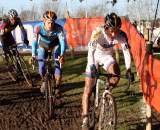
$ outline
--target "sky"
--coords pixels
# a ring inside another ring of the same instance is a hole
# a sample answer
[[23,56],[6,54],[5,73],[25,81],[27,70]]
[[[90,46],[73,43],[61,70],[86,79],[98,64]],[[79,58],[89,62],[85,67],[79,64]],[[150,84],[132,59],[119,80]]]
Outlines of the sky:
[[0,5],[0,7],[4,7],[5,11],[13,8],[14,9],[18,10],[16,11],[21,11],[22,7],[24,9],[30,9],[31,8],[33,4],[40,5],[40,3],[44,0],[31,0],[33,1],[29,0],[1,0]]
[[[37,7],[41,7],[40,6],[44,0],[1,0],[0,4],[0,8],[3,7],[5,12],[9,10],[10,9],[14,8],[15,9],[19,12],[22,10],[20,9],[30,9],[34,3]],[[111,6],[109,10],[111,11],[117,9],[117,12],[122,15],[126,15],[127,14],[127,10],[126,6],[127,4],[127,0],[116,0],[118,1],[114,8]],[[80,5],[79,0],[65,0],[60,0],[64,7],[65,5],[66,7],[66,1],[67,1],[67,6],[69,11],[73,11],[74,12]],[[81,7],[82,5],[86,6],[87,4],[87,8],[91,7],[96,4],[98,4],[102,2],[104,3],[104,2],[108,0],[85,0],[81,3]]]

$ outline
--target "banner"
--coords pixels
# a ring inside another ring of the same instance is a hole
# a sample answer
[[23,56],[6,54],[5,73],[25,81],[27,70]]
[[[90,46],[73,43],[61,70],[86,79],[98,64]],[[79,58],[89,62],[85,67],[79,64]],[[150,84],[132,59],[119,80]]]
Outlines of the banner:
[[80,46],[84,47],[87,46],[90,39],[91,34],[93,30],[97,27],[101,25],[103,25],[104,19],[103,17],[98,17],[94,18],[67,18],[66,23],[64,26],[64,30],[65,29],[67,33],[66,34],[67,44],[72,48],[80,47]]

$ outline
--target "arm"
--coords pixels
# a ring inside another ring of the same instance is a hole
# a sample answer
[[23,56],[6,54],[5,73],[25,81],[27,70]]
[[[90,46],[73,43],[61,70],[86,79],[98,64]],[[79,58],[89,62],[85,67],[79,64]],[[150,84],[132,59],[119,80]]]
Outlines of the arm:
[[88,44],[88,62],[89,60],[91,64],[95,64],[94,54],[96,49],[96,42],[92,41],[91,40]]
[[124,56],[125,61],[125,65],[127,70],[131,68],[131,57],[129,49],[128,42],[127,41],[121,44],[121,45]]
[[92,33],[90,40],[88,44],[88,62],[89,60],[91,64],[95,64],[95,60],[94,55],[96,49],[97,43],[97,41],[101,33],[101,30],[98,28],[96,28]]
[[34,33],[32,45],[32,57],[35,57],[37,55],[38,43],[39,34],[40,28],[39,26],[36,26],[34,30]]
[[7,30],[6,27],[8,24],[8,20],[1,19],[0,24],[0,35],[3,35],[8,32],[8,28]]
[[62,31],[58,34],[58,38],[60,43],[60,48],[61,52],[60,50],[60,56],[63,56],[65,52],[66,46],[65,48],[65,43],[64,32]]
[[19,20],[19,26],[23,35],[23,39],[24,38],[23,40],[25,40],[29,39],[27,37],[27,33],[20,19]]

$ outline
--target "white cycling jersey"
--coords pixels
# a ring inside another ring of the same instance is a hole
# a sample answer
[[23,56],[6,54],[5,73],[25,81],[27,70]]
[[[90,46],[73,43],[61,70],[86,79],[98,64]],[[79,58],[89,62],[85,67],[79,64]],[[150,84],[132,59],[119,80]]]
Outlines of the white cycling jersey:
[[118,35],[112,40],[109,38],[105,32],[104,27],[100,26],[102,27],[97,27],[92,33],[91,38],[88,45],[88,61],[86,69],[87,74],[88,73],[90,73],[90,66],[94,64],[94,65],[98,66],[98,64],[103,64],[103,68],[107,71],[108,67],[112,64],[115,63],[115,59],[113,57],[113,51],[114,53],[113,46],[116,44],[120,43],[124,56],[126,69],[129,69],[131,66],[131,57],[130,55],[128,42],[126,34],[122,31],[120,30],[118,31]]

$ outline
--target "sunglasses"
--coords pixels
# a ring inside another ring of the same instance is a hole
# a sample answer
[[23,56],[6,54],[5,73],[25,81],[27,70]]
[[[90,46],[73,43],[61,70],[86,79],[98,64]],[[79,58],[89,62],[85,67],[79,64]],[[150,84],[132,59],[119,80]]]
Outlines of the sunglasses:
[[118,30],[118,28],[114,27],[109,27],[106,25],[104,25],[104,29],[110,31],[110,32],[114,32]]

